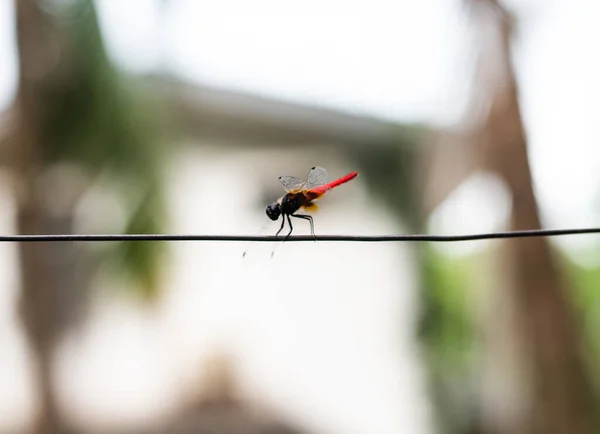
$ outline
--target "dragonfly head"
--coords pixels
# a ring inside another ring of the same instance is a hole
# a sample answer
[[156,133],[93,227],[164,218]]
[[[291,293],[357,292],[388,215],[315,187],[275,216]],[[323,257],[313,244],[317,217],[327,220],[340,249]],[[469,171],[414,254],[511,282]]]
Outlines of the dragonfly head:
[[271,204],[266,207],[266,213],[269,218],[274,221],[278,220],[281,214],[281,208],[280,203],[276,202],[272,204]]

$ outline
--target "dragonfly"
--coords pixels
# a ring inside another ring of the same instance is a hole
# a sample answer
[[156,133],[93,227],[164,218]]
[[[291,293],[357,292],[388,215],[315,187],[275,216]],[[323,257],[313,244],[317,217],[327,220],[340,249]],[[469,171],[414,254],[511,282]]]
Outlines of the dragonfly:
[[304,214],[296,214],[300,211],[315,212],[318,208],[316,201],[320,199],[329,191],[334,188],[352,180],[358,176],[358,172],[352,172],[329,183],[327,172],[323,167],[315,166],[310,169],[306,180],[291,176],[280,176],[279,180],[287,193],[275,202],[267,206],[265,211],[267,215],[271,220],[276,221],[281,217],[282,221],[281,227],[276,234],[276,238],[284,228],[287,220],[290,229],[284,240],[284,241],[291,235],[293,228],[291,217],[306,220],[310,222],[311,235],[314,235],[314,224],[312,216]]

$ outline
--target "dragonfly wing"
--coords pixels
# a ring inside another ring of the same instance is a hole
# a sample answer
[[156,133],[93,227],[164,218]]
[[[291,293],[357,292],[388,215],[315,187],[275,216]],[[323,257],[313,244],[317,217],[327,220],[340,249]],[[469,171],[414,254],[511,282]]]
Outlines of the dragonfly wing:
[[279,179],[287,193],[299,191],[304,188],[306,182],[296,177],[290,176],[280,176]]
[[328,176],[326,171],[323,167],[316,166],[311,169],[308,174],[307,181],[303,187],[304,190],[310,190],[323,185],[327,184],[328,180]]

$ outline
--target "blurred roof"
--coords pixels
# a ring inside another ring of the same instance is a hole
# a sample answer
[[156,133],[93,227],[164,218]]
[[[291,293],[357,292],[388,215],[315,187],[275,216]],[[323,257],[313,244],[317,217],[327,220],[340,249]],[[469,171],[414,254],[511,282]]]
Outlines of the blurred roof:
[[255,143],[264,146],[279,146],[322,143],[351,144],[359,145],[368,143],[387,144],[397,143],[398,133],[404,125],[367,116],[338,111],[321,107],[293,103],[252,94],[193,84],[169,75],[153,75],[144,77],[144,85],[150,87],[152,92],[167,103],[167,112],[179,132],[190,137],[208,137],[226,139],[243,139],[245,143]]

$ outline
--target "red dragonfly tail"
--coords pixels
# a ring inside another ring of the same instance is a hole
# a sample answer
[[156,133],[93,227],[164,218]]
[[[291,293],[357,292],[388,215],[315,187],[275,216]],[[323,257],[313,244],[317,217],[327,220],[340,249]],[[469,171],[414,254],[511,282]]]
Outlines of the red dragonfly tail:
[[359,172],[352,172],[336,180],[322,186],[316,188],[312,190],[314,192],[318,194],[322,194],[329,190],[349,181],[357,177]]

